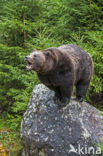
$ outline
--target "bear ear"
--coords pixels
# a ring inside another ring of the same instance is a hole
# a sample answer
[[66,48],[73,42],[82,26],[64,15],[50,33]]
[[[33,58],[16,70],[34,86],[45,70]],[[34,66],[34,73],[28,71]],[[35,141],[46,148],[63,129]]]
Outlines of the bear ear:
[[47,50],[49,51],[46,51],[44,52],[46,56],[50,56],[51,55],[51,51]]
[[36,49],[36,48],[34,48],[33,50],[35,53]]

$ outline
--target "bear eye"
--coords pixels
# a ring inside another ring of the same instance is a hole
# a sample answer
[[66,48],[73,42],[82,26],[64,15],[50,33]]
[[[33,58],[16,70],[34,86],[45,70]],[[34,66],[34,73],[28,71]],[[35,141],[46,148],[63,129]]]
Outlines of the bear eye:
[[34,55],[34,58],[38,56]]
[[46,53],[46,56],[50,56],[50,51],[46,51],[45,55]]

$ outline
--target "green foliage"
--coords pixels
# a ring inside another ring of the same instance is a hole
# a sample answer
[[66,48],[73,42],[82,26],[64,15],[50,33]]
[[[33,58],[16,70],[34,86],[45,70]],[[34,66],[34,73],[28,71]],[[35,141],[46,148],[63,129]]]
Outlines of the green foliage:
[[[19,131],[15,131],[15,130],[10,128],[10,124],[8,122],[7,124],[7,120],[5,123],[5,119],[1,118],[0,119],[0,155],[7,156],[7,155],[12,156],[20,156],[22,152],[22,146],[20,138],[20,134]],[[2,154],[1,152],[2,149]]]
[[[10,120],[11,124],[11,127],[14,123],[15,126],[12,127],[16,128],[19,126],[21,120],[21,116],[24,112],[26,108],[28,102],[31,95],[31,92],[35,84],[36,84],[39,82],[35,73],[31,72],[32,73],[26,71],[25,66],[24,58],[27,53],[23,48],[19,47],[9,47],[2,44],[0,44],[0,110],[2,113],[3,114],[7,114],[9,119],[12,119]],[[16,124],[14,121],[16,118]]]
[[68,0],[30,0],[12,0],[6,1],[0,0],[0,113],[5,116],[8,116],[8,122],[14,129],[19,127],[21,120],[22,116],[25,111],[33,89],[35,85],[39,83],[36,73],[32,72],[27,72],[25,68],[26,65],[24,61],[25,56],[31,52],[34,47],[38,49],[42,49],[50,47],[69,43],[76,44],[85,50],[88,51],[93,58],[94,64],[94,73],[88,93],[86,97],[86,100],[92,103],[103,103],[102,96],[103,98],[103,46],[102,42],[103,38],[103,27],[102,25],[103,21],[102,16],[103,18],[103,2],[99,0],[93,0],[95,1],[87,0]]

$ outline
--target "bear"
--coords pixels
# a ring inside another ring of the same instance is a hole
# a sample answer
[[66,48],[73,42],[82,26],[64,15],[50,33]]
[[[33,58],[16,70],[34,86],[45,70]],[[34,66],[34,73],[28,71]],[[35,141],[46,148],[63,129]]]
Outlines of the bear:
[[57,47],[53,47],[43,50],[38,50],[34,49],[32,53],[25,57],[26,63],[27,61],[27,67],[26,65],[27,70],[33,70],[38,73],[37,74],[41,82],[45,85],[50,89],[54,91],[55,93],[54,99],[56,103],[58,103],[60,107],[67,106],[65,105],[69,104],[72,95],[73,89],[73,87],[76,86],[76,98],[75,98],[78,102],[82,102],[87,92],[90,82],[93,72],[93,62],[92,58],[89,54],[89,53],[78,47],[77,45],[67,44],[68,45],[63,45],[56,48]]

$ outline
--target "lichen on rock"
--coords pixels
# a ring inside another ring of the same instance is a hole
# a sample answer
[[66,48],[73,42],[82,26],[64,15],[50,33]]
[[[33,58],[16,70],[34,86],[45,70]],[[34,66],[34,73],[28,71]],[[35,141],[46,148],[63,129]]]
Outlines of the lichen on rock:
[[[57,104],[55,104],[53,99],[54,95],[54,92],[50,90],[45,86],[41,84],[39,84],[34,88],[32,96],[28,105],[28,107],[23,117],[22,123],[21,126],[21,137],[24,148],[23,151],[23,156],[76,156],[81,155],[86,156],[90,154],[86,154],[85,153],[85,149],[90,147],[94,147],[96,151],[95,143],[99,143],[103,137],[103,116],[99,114],[101,112],[89,104],[85,102],[80,103],[76,101],[71,99],[71,101],[67,106],[60,109]],[[80,152],[82,153],[78,153],[78,147],[83,147],[83,151]],[[72,147],[76,150],[72,151],[71,151]],[[87,152],[88,153],[88,149]]]

